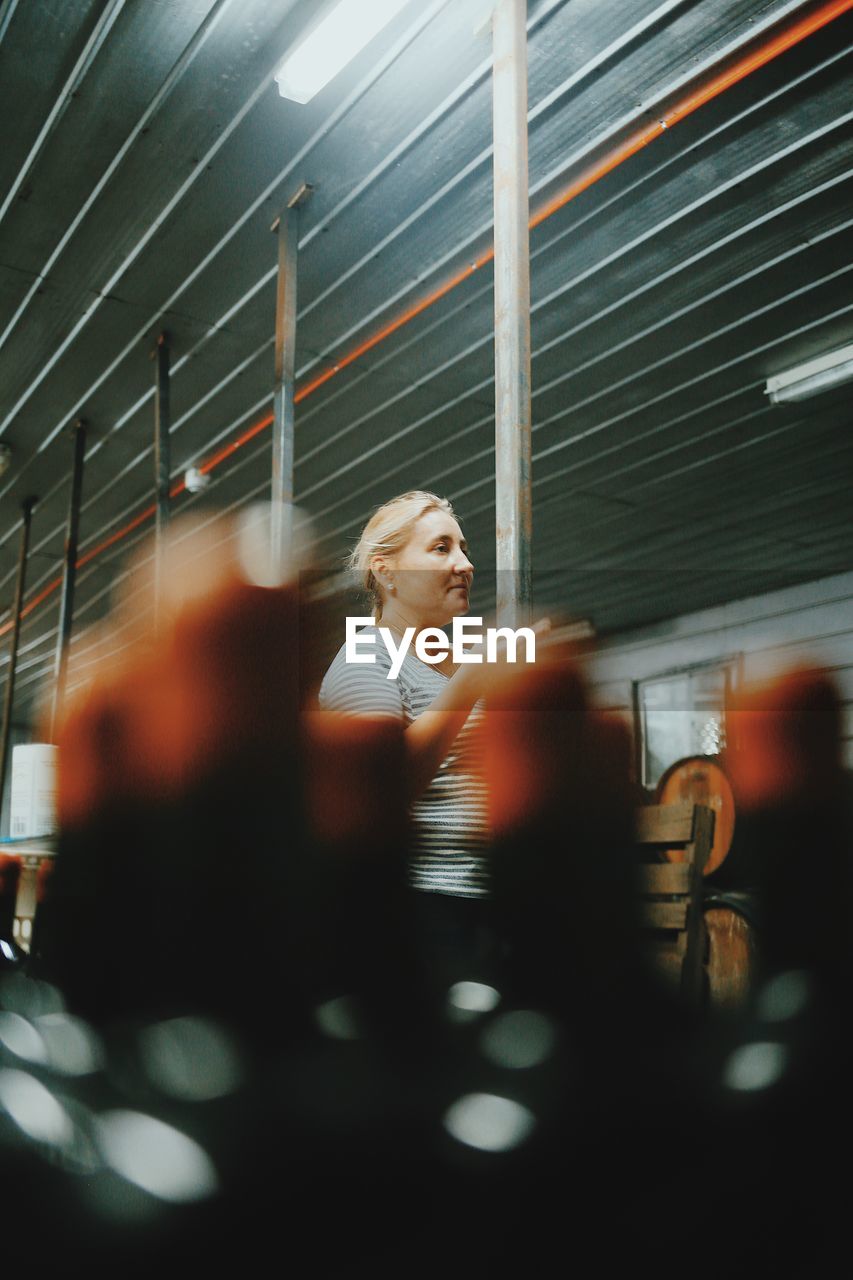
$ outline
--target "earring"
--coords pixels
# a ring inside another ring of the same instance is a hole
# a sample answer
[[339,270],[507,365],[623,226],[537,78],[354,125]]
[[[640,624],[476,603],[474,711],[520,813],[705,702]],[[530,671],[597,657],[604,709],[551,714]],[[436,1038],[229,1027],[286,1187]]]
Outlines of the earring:
[[392,594],[396,589],[394,585],[393,580],[389,578],[387,582],[387,588]]

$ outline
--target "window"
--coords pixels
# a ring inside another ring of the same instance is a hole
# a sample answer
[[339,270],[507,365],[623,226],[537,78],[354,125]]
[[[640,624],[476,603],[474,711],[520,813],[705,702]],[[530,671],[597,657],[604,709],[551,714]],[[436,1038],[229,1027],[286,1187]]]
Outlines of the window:
[[733,659],[683,669],[635,682],[635,704],[637,713],[640,779],[645,788],[653,790],[668,767],[682,758],[696,756],[715,756],[724,751],[726,743],[725,709],[739,669],[739,659]]

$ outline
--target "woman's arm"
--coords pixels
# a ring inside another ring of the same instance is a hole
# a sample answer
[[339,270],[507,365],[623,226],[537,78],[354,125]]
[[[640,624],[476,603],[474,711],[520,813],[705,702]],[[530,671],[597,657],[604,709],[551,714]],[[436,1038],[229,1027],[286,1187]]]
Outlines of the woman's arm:
[[[408,764],[408,802],[417,799],[431,782],[481,693],[482,684],[481,667],[466,664],[458,669],[432,704],[405,729]],[[380,652],[380,661],[372,665],[346,665],[339,655],[322,683],[319,701],[322,709],[354,716],[387,717],[400,721],[404,718],[400,689],[397,681],[387,679],[389,659]]]
[[408,727],[405,732],[408,759],[409,801],[415,800],[426,790],[452,746],[478,698],[482,695],[484,684],[479,666],[463,665],[456,671],[438,697]]
[[[408,802],[418,799],[432,781],[476,702],[513,669],[499,659],[496,663],[464,664],[450,677],[440,695],[405,730],[408,764]],[[380,650],[375,665],[347,665],[339,654],[326,676],[320,691],[320,704],[323,709],[352,715],[387,716],[399,721],[404,717],[398,681],[386,679],[391,658]],[[548,629],[547,621],[533,624],[538,635]]]
[[[409,768],[409,801],[417,799],[432,781],[476,702],[488,694],[495,685],[507,679],[515,668],[506,661],[506,644],[501,641],[496,662],[461,665],[447,682],[447,686],[425,711],[412,722],[405,731]],[[533,624],[532,629],[540,637],[550,630],[550,620],[544,619]]]

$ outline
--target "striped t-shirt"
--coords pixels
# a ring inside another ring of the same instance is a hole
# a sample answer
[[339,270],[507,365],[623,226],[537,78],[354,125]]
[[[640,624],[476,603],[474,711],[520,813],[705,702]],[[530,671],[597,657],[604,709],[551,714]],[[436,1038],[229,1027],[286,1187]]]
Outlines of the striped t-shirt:
[[[409,881],[418,890],[465,897],[485,897],[488,892],[487,850],[489,841],[485,782],[479,762],[483,710],[479,703],[472,710],[428,788],[412,806],[412,844]],[[410,647],[396,680],[387,678],[392,658],[374,626],[358,632],[359,636],[376,633],[374,649],[362,645],[360,653],[375,652],[376,664],[348,664],[343,645],[328,669],[321,685],[319,697],[321,708],[350,715],[389,716],[408,725],[429,707],[446,685],[448,677],[418,659]]]

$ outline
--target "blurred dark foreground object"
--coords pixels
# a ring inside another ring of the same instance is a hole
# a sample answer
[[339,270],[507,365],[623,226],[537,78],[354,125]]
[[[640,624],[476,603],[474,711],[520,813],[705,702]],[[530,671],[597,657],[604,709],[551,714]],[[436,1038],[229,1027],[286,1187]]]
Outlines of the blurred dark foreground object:
[[[246,1016],[244,1032],[188,1002],[179,1016],[133,1017],[105,1034],[65,1010],[61,991],[29,978],[0,987],[0,1170],[4,1175],[4,1207],[24,1259],[36,1238],[41,1261],[111,1267],[191,1257],[196,1265],[310,1258],[317,1271],[335,1274],[368,1267],[378,1275],[443,1267],[451,1273],[486,1267],[543,1273],[556,1259],[598,1270],[660,1264],[660,1232],[696,1276],[719,1272],[719,1253],[699,1248],[709,1231],[724,1234],[742,1272],[824,1273],[844,1241],[843,1186],[822,1154],[828,1132],[844,1145],[849,1135],[849,1050],[817,970],[781,970],[760,981],[750,1013],[726,1026],[702,1024],[648,1002],[642,982],[631,979],[632,941],[595,969],[601,934],[583,926],[584,892],[593,892],[589,919],[595,927],[613,920],[597,894],[613,873],[596,858],[595,831],[630,841],[629,804],[608,816],[604,800],[622,795],[617,755],[592,753],[601,728],[572,672],[542,676],[540,710],[574,706],[574,726],[508,699],[498,711],[519,755],[532,783],[496,801],[502,857],[531,855],[539,886],[524,867],[504,866],[540,925],[577,917],[581,930],[541,939],[505,892],[495,905],[512,927],[505,982],[490,988],[474,981],[449,994],[445,1016],[417,1057],[401,1057],[361,997],[370,988],[373,1013],[382,1005],[373,938],[362,937],[369,958],[359,958],[356,933],[348,932],[359,977],[334,969],[319,935],[313,949],[332,998],[302,998],[303,1019],[283,1043],[263,1045]],[[357,860],[379,815],[369,796],[381,797],[394,759],[392,730],[327,720],[318,726],[305,757],[336,764],[323,781],[314,772],[307,791],[322,802],[315,841]],[[327,903],[316,882],[299,883],[303,933],[322,930]],[[386,1007],[396,1019],[417,991],[401,980],[385,989]],[[554,764],[574,749],[576,771],[558,796]],[[247,1007],[266,1025],[291,1013],[258,1000]],[[368,741],[375,731],[382,771],[370,769]],[[543,849],[526,840],[556,833],[562,841]],[[583,804],[580,817],[567,814],[568,796]],[[573,891],[569,903],[550,901],[563,887]],[[398,935],[389,962],[406,956]]]
[[849,776],[843,767],[839,697],[830,679],[821,671],[796,671],[776,682],[746,690],[729,713],[734,747],[728,759],[738,812],[738,839],[748,849],[761,901],[760,945],[768,971],[800,967],[813,973],[822,987],[839,995],[849,992],[853,954],[849,917],[853,887],[853,819]]
[[0,855],[0,968],[13,964],[18,963],[18,949],[14,934],[15,911],[21,871],[20,859],[13,856]]
[[[0,989],[0,1169],[6,1177],[4,1210],[26,1244],[38,1238],[42,1259],[116,1265],[189,1257],[197,1264],[308,1258],[319,1273],[508,1267],[538,1275],[557,1260],[608,1268],[660,1260],[662,1220],[668,1249],[703,1274],[698,1244],[721,1223],[744,1268],[803,1267],[829,1262],[846,1218],[819,1144],[828,1132],[848,1139],[850,1052],[842,1033],[847,938],[788,933],[796,896],[833,923],[849,910],[835,733],[823,686],[809,677],[771,691],[746,743],[739,783],[767,875],[769,965],[744,1016],[722,1027],[662,997],[639,964],[627,732],[592,708],[576,669],[558,664],[528,672],[487,708],[487,752],[495,839],[493,923],[505,947],[495,982],[459,981],[438,1008],[426,986],[403,877],[405,760],[399,726],[300,713],[297,592],[223,580],[192,600],[69,708],[61,737],[60,847],[33,975]],[[819,859],[831,849],[829,882],[791,877],[792,841],[818,823]],[[829,769],[790,766],[805,737]],[[795,747],[778,752],[792,721]]]
[[60,730],[59,806],[60,836],[55,872],[40,933],[40,972],[61,983],[73,1008],[98,1023],[196,1008],[224,1014],[252,1027],[273,997],[288,1003],[288,959],[281,942],[287,907],[288,852],[302,841],[296,685],[284,642],[295,633],[297,614],[294,594],[234,584],[199,606],[182,611],[172,626],[101,676],[86,698],[70,709]]
[[[61,986],[72,1008],[102,1028],[120,1020],[179,1015],[188,1009],[223,1018],[251,1040],[282,1044],[301,1032],[313,1001],[345,989],[392,992],[403,980],[417,987],[404,872],[405,825],[402,730],[388,722],[359,725],[301,713],[299,646],[302,604],[295,587],[260,588],[227,576],[176,609],[126,657],[104,668],[87,694],[70,705],[60,729],[59,812],[61,830],[54,881],[39,915],[39,944],[34,971]],[[398,1036],[407,1018],[396,1012],[387,1029]]]
[[534,999],[570,1018],[612,1029],[632,1005],[642,978],[636,923],[632,801],[629,783],[629,740],[624,726],[590,708],[582,680],[573,665],[556,663],[521,674],[489,703],[486,760],[494,844],[493,858],[494,912],[500,934],[507,940],[509,984],[519,998]]

